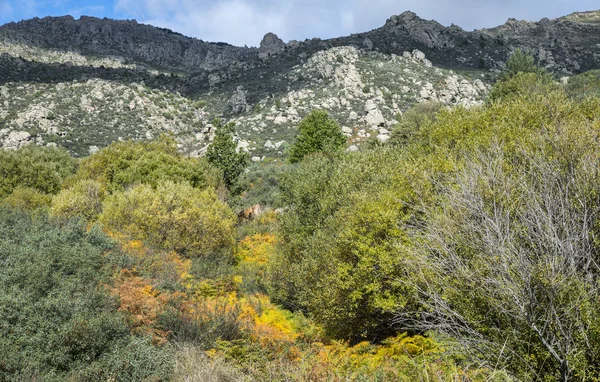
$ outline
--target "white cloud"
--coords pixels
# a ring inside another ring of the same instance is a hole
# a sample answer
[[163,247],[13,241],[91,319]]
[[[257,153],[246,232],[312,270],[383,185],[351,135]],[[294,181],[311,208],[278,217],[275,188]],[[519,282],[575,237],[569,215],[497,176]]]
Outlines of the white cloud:
[[453,23],[467,29],[492,27],[503,23],[510,17],[537,21],[543,17],[558,17],[577,10],[590,10],[598,7],[595,0],[579,0],[575,4],[561,0],[546,0],[545,7],[539,7],[539,0],[330,0],[289,0],[285,1],[269,0],[115,0],[115,13],[124,18],[135,18],[139,21],[166,28],[208,41],[223,41],[237,45],[248,45],[257,46],[265,33],[274,32],[285,40],[296,39],[301,40],[314,37],[327,38],[367,31],[382,26],[389,17],[411,9],[424,19],[434,19],[445,25]]

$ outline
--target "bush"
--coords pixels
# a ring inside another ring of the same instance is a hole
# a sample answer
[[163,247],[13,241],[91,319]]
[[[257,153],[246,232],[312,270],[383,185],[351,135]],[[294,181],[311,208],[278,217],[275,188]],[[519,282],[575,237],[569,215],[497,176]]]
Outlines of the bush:
[[[423,196],[415,208],[423,213],[408,232],[415,240],[409,245],[401,244],[413,266],[413,277],[404,280],[412,284],[419,291],[422,310],[399,313],[396,322],[408,329],[424,331],[437,330],[461,340],[472,356],[506,368],[519,380],[588,380],[598,375],[600,336],[600,323],[595,312],[599,309],[600,291],[597,286],[598,268],[593,266],[599,250],[597,242],[600,205],[598,183],[598,116],[600,105],[597,101],[573,102],[560,89],[539,87],[536,91],[512,95],[481,109],[441,112],[436,122],[425,126],[420,142],[413,142],[411,164],[431,161],[425,177],[418,183]],[[521,73],[504,83],[530,78],[536,81],[535,75]]]
[[437,114],[444,105],[440,102],[428,101],[426,102],[421,102],[414,105],[404,112],[398,123],[393,129],[389,143],[395,146],[402,146],[406,144],[416,136],[424,125],[429,122],[435,121]]
[[102,188],[109,193],[123,190],[130,186],[142,183],[155,187],[160,183],[167,181],[180,182],[186,182],[199,189],[210,188],[217,189],[222,183],[221,174],[204,159],[185,158],[177,150],[175,141],[167,136],[163,136],[159,139],[151,142],[116,142],[105,148],[83,161],[75,179],[71,180],[70,185],[82,180],[93,180],[99,182]]
[[289,210],[282,214],[279,233],[281,244],[270,263],[269,275],[272,294],[276,300],[291,308],[305,310],[334,337],[354,340],[365,339],[381,339],[390,333],[391,315],[398,307],[410,304],[410,295],[398,281],[403,273],[402,257],[393,243],[406,239],[398,224],[406,217],[404,205],[399,201],[409,197],[401,175],[397,170],[401,165],[401,154],[390,149],[376,149],[360,154],[346,155],[334,161],[321,155],[306,159],[282,178],[282,197]]
[[4,200],[0,201],[0,205],[8,206],[13,208],[31,211],[42,208],[47,207],[51,204],[52,198],[48,195],[41,192],[36,189],[32,188],[17,186]]
[[538,94],[542,93],[544,88],[549,91],[558,86],[554,83],[552,75],[546,70],[540,67],[536,66],[533,56],[527,54],[518,48],[508,60],[506,64],[506,68],[499,77],[497,82],[490,92],[488,97],[490,101],[496,101],[506,97],[514,96],[516,97],[529,94]]
[[218,200],[214,190],[199,190],[187,184],[166,182],[158,185],[155,189],[148,185],[139,185],[123,192],[116,193],[106,200],[100,219],[109,229],[126,233],[136,239],[146,240],[165,249],[175,250],[188,257],[197,257],[209,255],[213,253],[231,253],[234,241],[234,215],[226,204]]
[[300,161],[308,154],[319,152],[328,152],[335,151],[343,147],[346,143],[346,139],[338,123],[328,116],[327,112],[320,110],[315,110],[301,120],[298,126],[298,131],[295,142],[290,149],[290,162],[295,163]]
[[[110,282],[111,269],[103,254],[114,249],[111,241],[96,228],[87,231],[84,224],[72,222],[61,228],[40,213],[34,218],[23,213],[0,208],[0,261],[2,268],[0,275],[0,327],[2,331],[0,338],[0,379],[5,381],[33,379],[55,381],[78,379],[99,369],[101,376],[110,376],[118,380],[143,380],[154,375],[163,380],[172,367],[172,361],[157,348],[132,346],[139,341],[131,336],[125,317],[117,311],[118,303],[111,297],[103,286]],[[133,358],[148,366],[133,374],[117,365],[127,363]],[[129,348],[127,355],[116,350]]]
[[0,150],[0,199],[5,197],[12,193],[15,188],[19,187],[31,188],[46,194],[54,194],[59,191],[64,180],[70,175],[74,173],[77,168],[77,163],[66,151],[54,148],[40,147],[35,145],[31,145],[24,148],[12,151],[6,150]]
[[52,199],[51,214],[64,220],[68,220],[77,217],[82,217],[90,221],[96,219],[102,210],[102,201],[105,196],[105,192],[100,183],[92,180],[81,180],[69,188],[63,190]]

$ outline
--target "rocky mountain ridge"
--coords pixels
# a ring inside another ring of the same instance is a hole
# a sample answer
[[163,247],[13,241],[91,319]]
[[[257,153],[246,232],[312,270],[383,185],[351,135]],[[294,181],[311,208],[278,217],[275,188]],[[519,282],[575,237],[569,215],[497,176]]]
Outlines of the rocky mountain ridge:
[[471,107],[482,103],[495,76],[513,49],[520,48],[533,54],[540,63],[559,76],[600,67],[600,23],[595,22],[598,13],[575,14],[554,20],[543,20],[537,23],[512,20],[496,28],[467,32],[456,26],[445,27],[434,21],[423,20],[410,11],[389,19],[383,27],[372,31],[328,40],[284,41],[268,32],[258,48],[241,48],[222,43],[210,43],[132,21],[119,21],[86,17],[76,20],[69,16],[29,20],[0,26],[0,147],[17,147],[27,144],[55,144],[66,147],[75,155],[85,155],[118,139],[147,139],[167,130],[175,133],[182,150],[192,155],[201,155],[214,135],[213,117],[221,117],[236,123],[239,147],[250,152],[254,160],[280,155],[293,140],[297,122],[313,109],[325,109],[340,123],[353,151],[366,139],[389,140],[391,130],[404,111],[416,102],[435,101],[448,105]]

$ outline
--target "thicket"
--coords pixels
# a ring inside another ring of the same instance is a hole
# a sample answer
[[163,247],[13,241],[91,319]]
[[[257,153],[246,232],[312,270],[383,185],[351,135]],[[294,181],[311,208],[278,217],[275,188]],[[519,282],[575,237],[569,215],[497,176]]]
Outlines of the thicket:
[[113,269],[109,259],[118,257],[105,256],[110,251],[115,250],[114,245],[97,227],[87,230],[83,222],[74,221],[62,227],[40,214],[33,216],[12,209],[0,208],[0,262],[2,269],[0,278],[0,381],[29,380],[59,381],[70,380],[143,380],[151,377],[157,380],[166,380],[173,369],[172,358],[168,350],[155,348],[146,338],[130,335],[126,316],[118,311],[118,303],[103,285],[110,283]]
[[377,340],[395,331],[438,332],[460,341],[468,357],[493,367],[502,368],[519,380],[594,380],[598,378],[599,323],[595,313],[599,308],[597,237],[600,218],[598,166],[600,119],[600,100],[591,98],[577,101],[568,97],[562,87],[546,80],[544,73],[519,71],[503,78],[494,89],[501,95],[483,108],[442,110],[424,121],[400,150],[387,147],[337,157],[313,156],[305,158],[281,183],[283,198],[289,209],[281,219],[280,246],[270,263],[270,282],[273,297],[292,309],[304,311],[336,338]]
[[63,181],[77,170],[77,162],[65,150],[54,148],[40,147],[36,145],[30,145],[17,150],[0,150],[0,199],[10,195],[17,187],[34,189],[45,194],[56,194],[60,190]]
[[[204,160],[180,156],[173,140],[165,136],[154,142],[117,142],[77,164],[58,151],[35,148],[2,154],[11,165],[0,164],[8,176],[0,203],[0,330],[0,379],[77,380],[210,380],[323,380],[600,381],[600,295],[599,280],[600,188],[600,99],[572,96],[571,90],[555,83],[528,58],[518,52],[492,91],[492,100],[480,108],[442,108],[437,104],[421,104],[406,112],[391,144],[344,154],[336,123],[319,111],[306,118],[290,163],[258,163],[234,177],[241,193],[227,199],[225,171]],[[251,221],[237,221],[226,201],[238,207],[259,203],[272,207]],[[38,173],[28,173],[25,164],[33,158],[50,158]],[[49,183],[34,174],[56,174]],[[233,149],[232,136],[224,134],[226,146]],[[67,165],[60,173],[57,163]]]

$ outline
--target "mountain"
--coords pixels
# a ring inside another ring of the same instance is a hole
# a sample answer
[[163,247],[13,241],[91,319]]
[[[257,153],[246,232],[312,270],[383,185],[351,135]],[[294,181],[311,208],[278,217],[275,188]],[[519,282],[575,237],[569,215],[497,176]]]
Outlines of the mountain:
[[0,26],[0,146],[12,148],[31,143],[65,146],[73,155],[83,156],[118,139],[148,139],[166,131],[174,132],[182,150],[192,155],[202,154],[214,134],[213,117],[222,117],[236,123],[238,144],[252,154],[254,161],[266,156],[278,156],[294,138],[296,123],[313,108],[325,109],[341,123],[354,150],[366,139],[387,140],[397,118],[415,102],[430,100],[468,107],[482,103],[492,82],[511,52],[518,47],[534,55],[539,64],[563,77],[600,68],[600,12],[577,13],[553,20],[544,19],[538,22],[510,20],[496,28],[466,31],[455,25],[446,27],[434,21],[423,20],[410,11],[388,19],[384,26],[371,31],[327,40],[315,39],[285,43],[272,33],[267,34],[258,48],[237,47],[224,43],[212,43],[186,37],[172,31],[128,21],[82,17],[77,20],[69,16],[37,18]]

